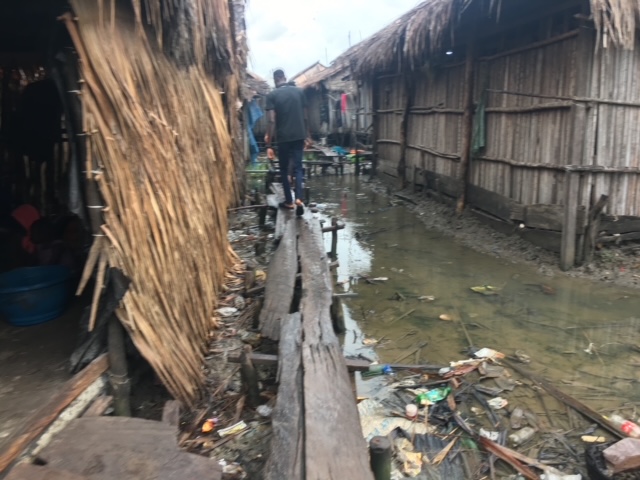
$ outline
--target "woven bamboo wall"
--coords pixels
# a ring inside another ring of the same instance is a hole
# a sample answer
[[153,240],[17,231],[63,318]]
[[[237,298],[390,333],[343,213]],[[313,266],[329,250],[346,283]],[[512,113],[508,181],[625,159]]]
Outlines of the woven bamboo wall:
[[[562,204],[562,182],[564,174],[558,166],[571,164],[570,149],[572,138],[572,102],[539,97],[489,92],[486,96],[486,149],[472,161],[470,180],[472,184],[502,195],[524,204]],[[571,97],[576,94],[577,50],[577,36],[571,36],[560,41],[536,48],[486,59],[480,63],[476,76],[476,102],[480,101],[480,92],[483,88],[541,96]],[[557,167],[539,168],[544,165],[552,165]]]
[[394,176],[397,175],[397,166],[401,151],[401,126],[402,114],[406,105],[405,88],[404,79],[400,76],[390,76],[379,78],[377,93],[378,97],[377,128],[378,168],[379,172]]
[[415,167],[451,177],[457,178],[460,153],[460,133],[463,108],[463,81],[464,67],[459,65],[441,68],[429,73],[420,73],[415,76],[415,91],[408,119],[407,142],[407,163],[408,171]]
[[[591,194],[597,198],[602,194],[610,195],[607,212],[612,215],[623,215],[640,216],[640,138],[638,132],[640,125],[640,50],[637,46],[633,51],[609,48],[598,52],[593,61],[593,70],[590,97],[609,101],[628,102],[636,105],[622,105],[592,104],[589,117],[587,149],[588,155],[584,162],[617,170],[621,173],[590,173],[583,175],[580,191],[580,202],[587,205]],[[626,168],[636,172],[623,172]]]

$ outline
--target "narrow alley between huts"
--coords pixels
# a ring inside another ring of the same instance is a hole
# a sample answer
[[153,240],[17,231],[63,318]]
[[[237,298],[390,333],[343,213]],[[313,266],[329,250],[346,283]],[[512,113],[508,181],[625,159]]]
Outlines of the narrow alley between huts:
[[635,138],[640,120],[638,23],[640,5],[630,0],[387,0],[311,3],[279,0],[269,3],[240,0],[26,0],[0,3],[0,421],[0,480],[264,479],[269,480],[531,479],[560,480],[640,478],[640,288],[640,145]]

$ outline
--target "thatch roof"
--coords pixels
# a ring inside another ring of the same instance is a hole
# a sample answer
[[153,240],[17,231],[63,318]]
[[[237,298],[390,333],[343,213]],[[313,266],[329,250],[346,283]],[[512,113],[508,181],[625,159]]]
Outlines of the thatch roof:
[[[365,74],[377,71],[388,71],[400,68],[411,69],[420,67],[428,56],[439,51],[446,42],[454,43],[456,37],[462,36],[463,32],[457,31],[462,15],[473,6],[483,15],[474,17],[474,21],[486,16],[500,17],[500,11],[510,3],[515,4],[515,0],[426,0],[378,32],[344,52],[336,61],[350,63],[353,70],[359,74]],[[625,48],[633,48],[635,44],[635,30],[640,18],[640,2],[633,0],[589,0],[594,21],[599,34],[606,33],[613,45]]]
[[[201,20],[188,29],[182,17],[177,23],[192,41],[164,35],[171,10],[180,17],[172,0],[146,1],[157,36],[148,38],[143,29],[140,0],[132,0],[136,20],[125,10],[120,10],[111,18],[107,1],[71,0],[77,22],[68,14],[64,18],[81,61],[84,130],[87,136],[87,176],[98,183],[103,199],[103,223],[99,228],[85,272],[98,268],[96,292],[99,296],[106,265],[120,269],[132,282],[116,313],[138,348],[176,399],[189,404],[195,401],[204,382],[203,369],[205,346],[215,322],[212,317],[227,271],[236,260],[227,240],[227,210],[234,197],[233,127],[228,122],[228,102],[234,110],[238,88],[228,5],[226,0],[189,0],[190,14]],[[162,40],[168,55],[160,53]],[[224,103],[221,92],[228,97]]]

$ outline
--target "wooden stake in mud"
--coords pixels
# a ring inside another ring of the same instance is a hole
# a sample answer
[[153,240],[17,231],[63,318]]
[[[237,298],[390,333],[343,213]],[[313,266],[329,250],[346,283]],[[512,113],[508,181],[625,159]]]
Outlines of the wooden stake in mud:
[[251,354],[252,350],[250,345],[245,345],[242,352],[240,361],[241,365],[241,375],[242,381],[247,393],[248,403],[250,407],[257,407],[260,403],[260,389],[259,389],[257,373],[251,359]]
[[371,469],[374,475],[375,480],[390,480],[391,476],[391,443],[387,437],[377,436],[372,438],[369,445],[370,453],[370,461]]
[[331,249],[330,254],[332,260],[336,260],[337,256],[337,251],[338,229],[338,222],[336,217],[332,218],[331,224],[333,229],[331,233],[332,233]]
[[335,333],[341,334],[346,332],[346,328],[344,314],[342,308],[342,302],[340,297],[332,296],[332,303],[330,308],[330,312],[332,320]]

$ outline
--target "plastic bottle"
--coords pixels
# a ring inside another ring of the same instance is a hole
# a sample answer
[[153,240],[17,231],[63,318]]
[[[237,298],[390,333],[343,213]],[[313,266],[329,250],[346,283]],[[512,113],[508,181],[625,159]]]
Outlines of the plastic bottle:
[[536,434],[536,430],[531,427],[525,427],[515,432],[508,437],[513,446],[517,446],[522,444],[532,438]]
[[639,426],[633,422],[622,417],[620,415],[614,414],[609,417],[605,417],[615,426],[628,436],[634,438],[640,438],[640,426]]
[[368,371],[362,373],[363,377],[369,377],[379,375],[389,375],[393,374],[392,368],[387,364],[373,364],[375,365],[370,365]]

